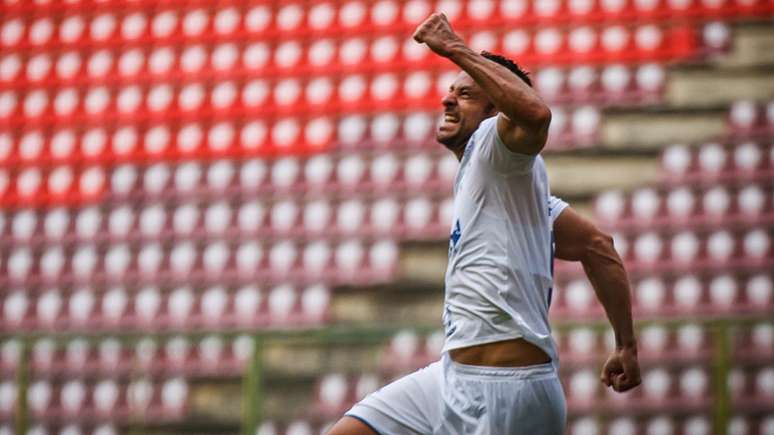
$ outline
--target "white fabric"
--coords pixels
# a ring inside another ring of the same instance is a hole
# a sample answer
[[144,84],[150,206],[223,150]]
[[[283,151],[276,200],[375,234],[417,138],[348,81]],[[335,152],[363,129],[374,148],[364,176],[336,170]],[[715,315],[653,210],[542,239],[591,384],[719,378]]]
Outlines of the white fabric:
[[345,414],[365,422],[380,435],[407,434],[451,434],[562,435],[566,420],[566,406],[560,382],[552,363],[515,368],[484,367],[465,365],[454,362],[445,353],[441,360],[400,379],[369,395]]
[[540,347],[557,365],[557,357],[548,320],[548,310],[552,289],[553,243],[551,230],[553,222],[567,205],[559,199],[551,197],[543,157],[514,153],[507,149],[498,136],[496,116],[482,122],[467,144],[455,182],[454,209],[445,284],[444,324],[446,335],[444,351],[470,346],[520,337]]

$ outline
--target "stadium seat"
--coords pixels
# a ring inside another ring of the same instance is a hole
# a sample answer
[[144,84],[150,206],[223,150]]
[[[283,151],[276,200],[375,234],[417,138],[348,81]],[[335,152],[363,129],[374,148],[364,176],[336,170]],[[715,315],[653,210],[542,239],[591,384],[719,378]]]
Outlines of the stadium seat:
[[292,229],[296,227],[299,213],[299,208],[294,201],[288,200],[283,200],[273,204],[270,213],[270,218],[272,230],[279,234],[288,233]]
[[52,403],[52,400],[55,393],[49,381],[41,380],[37,380],[32,382],[28,389],[27,397],[28,405],[33,413],[38,415],[43,414]]
[[[107,290],[102,297],[101,312],[101,318],[105,325],[114,327],[124,324],[127,320],[129,313],[130,300],[124,288],[116,286]],[[132,303],[132,309],[134,308]]]
[[772,278],[764,274],[758,274],[749,278],[746,284],[746,299],[750,309],[763,311],[770,307],[773,301],[772,295],[773,291]]
[[289,285],[281,285],[274,288],[269,292],[268,301],[269,315],[272,317],[270,322],[280,324],[292,321],[291,317],[296,308],[298,298],[295,289]]
[[180,377],[177,377],[166,380],[161,386],[161,403],[162,411],[165,416],[169,416],[182,415],[185,409],[188,399],[189,388],[186,380]]
[[101,370],[105,372],[116,372],[122,364],[126,364],[126,351],[120,342],[116,338],[108,337],[101,340],[98,346],[99,364]]
[[598,422],[592,417],[583,417],[576,419],[570,423],[569,432],[572,435],[591,435],[600,433],[600,426]]
[[[92,399],[94,408],[98,415],[108,416],[115,411],[120,401],[121,388],[116,381],[109,379],[105,379],[95,383],[92,394]],[[102,429],[103,431],[107,431],[109,429]]]
[[687,323],[678,328],[676,336],[676,341],[678,348],[685,355],[696,355],[704,351],[708,340],[706,331],[702,329],[699,325],[692,323]]
[[265,213],[265,209],[262,203],[256,200],[257,201],[244,202],[239,208],[237,216],[237,226],[241,232],[249,233],[258,231],[262,226]]
[[212,286],[205,290],[201,297],[201,312],[204,325],[211,328],[223,322],[224,316],[228,309],[229,297],[224,287],[219,286]]
[[351,392],[349,387],[347,378],[341,374],[336,373],[327,375],[322,378],[318,387],[319,406],[323,412],[330,415],[338,413],[352,401],[350,397]]
[[322,276],[331,266],[332,251],[330,246],[325,240],[316,240],[309,243],[304,247],[303,258],[303,266],[306,273],[311,276],[318,277]]
[[387,197],[376,200],[372,205],[372,208],[370,214],[370,224],[378,233],[389,233],[395,230],[396,225],[399,221],[400,206],[398,202],[391,198]]
[[14,380],[4,380],[0,385],[0,417],[9,418],[13,416],[15,412],[18,395],[18,388]]
[[567,391],[568,406],[583,406],[582,403],[588,403],[598,397],[599,391],[599,387],[598,376],[589,369],[581,369],[573,373],[568,379],[569,387]]
[[357,239],[348,239],[338,244],[335,250],[334,257],[334,262],[338,275],[345,277],[354,278],[356,273],[360,272],[364,264],[365,255],[362,242]]
[[15,373],[19,366],[22,354],[22,344],[17,338],[10,338],[2,341],[0,345],[0,372],[7,374],[11,374]]
[[131,381],[127,389],[127,400],[131,413],[135,415],[142,415],[147,412],[153,398],[155,387],[148,379],[140,378],[135,380]]

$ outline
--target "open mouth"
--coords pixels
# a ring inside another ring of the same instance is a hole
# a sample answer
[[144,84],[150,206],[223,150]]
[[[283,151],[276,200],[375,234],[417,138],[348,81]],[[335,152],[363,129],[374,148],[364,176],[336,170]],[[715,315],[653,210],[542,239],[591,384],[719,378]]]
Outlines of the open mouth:
[[453,114],[449,113],[444,113],[443,120],[446,123],[458,123],[459,121],[459,117]]

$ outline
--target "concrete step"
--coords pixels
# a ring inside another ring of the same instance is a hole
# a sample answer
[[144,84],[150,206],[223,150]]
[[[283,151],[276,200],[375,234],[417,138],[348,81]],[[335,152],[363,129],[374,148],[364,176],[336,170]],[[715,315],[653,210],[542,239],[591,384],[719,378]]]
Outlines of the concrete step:
[[435,243],[403,246],[400,253],[398,277],[393,283],[375,290],[359,289],[350,292],[338,291],[331,304],[332,316],[336,323],[356,326],[361,325],[365,326],[407,324],[424,327],[434,327],[440,324],[443,295],[443,279],[447,262],[446,240]]
[[712,64],[722,67],[744,67],[774,65],[774,23],[770,20],[757,22],[739,23],[732,28],[732,45],[728,53],[717,56],[710,60]]
[[552,193],[566,200],[575,206],[574,198],[582,198],[581,203],[586,202],[595,194],[601,191],[611,189],[618,189],[629,190],[641,185],[653,183],[657,180],[659,172],[658,154],[654,153],[650,155],[616,155],[592,154],[586,155],[558,154],[545,157]]
[[679,69],[670,71],[665,92],[665,104],[672,108],[714,108],[726,106],[735,101],[743,99],[758,101],[768,101],[774,98],[774,68],[767,68]]
[[608,150],[628,150],[651,151],[655,154],[668,145],[676,143],[698,143],[715,139],[723,134],[727,130],[725,125],[727,110],[716,110],[712,111],[650,112],[610,112],[605,114],[602,128],[600,146]]

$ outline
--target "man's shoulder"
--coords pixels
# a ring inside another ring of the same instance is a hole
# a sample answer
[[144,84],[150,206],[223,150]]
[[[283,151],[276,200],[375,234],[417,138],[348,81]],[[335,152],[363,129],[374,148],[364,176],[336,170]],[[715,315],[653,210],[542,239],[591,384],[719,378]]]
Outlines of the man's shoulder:
[[487,133],[496,130],[497,121],[499,114],[494,115],[494,116],[484,119],[479,125],[475,133],[481,132],[479,133]]
[[478,126],[471,136],[471,140],[477,151],[481,149],[481,145],[488,146],[496,141],[496,128],[497,114],[480,122]]

